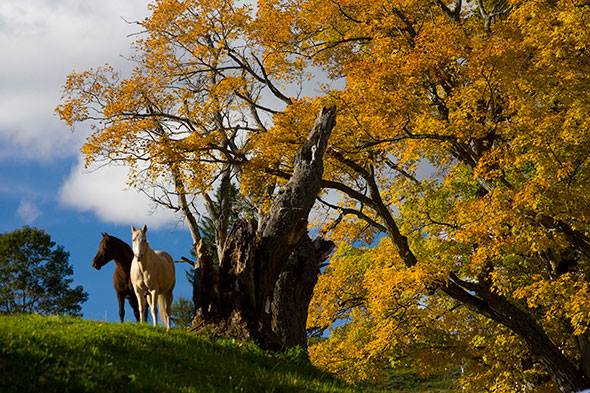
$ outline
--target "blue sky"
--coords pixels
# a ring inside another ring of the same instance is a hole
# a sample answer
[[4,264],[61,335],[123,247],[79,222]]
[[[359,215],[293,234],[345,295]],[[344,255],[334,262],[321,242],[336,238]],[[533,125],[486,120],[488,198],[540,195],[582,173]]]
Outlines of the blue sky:
[[[90,297],[83,306],[84,318],[113,321],[118,320],[116,299],[112,284],[113,262],[98,272],[90,266],[102,232],[107,232],[130,242],[130,225],[148,224],[148,238],[153,248],[166,250],[176,258],[188,256],[191,240],[181,218],[168,211],[156,209],[144,196],[126,186],[126,169],[121,167],[99,169],[85,168],[79,150],[89,131],[83,126],[72,130],[58,120],[53,110],[60,100],[62,86],[68,73],[108,63],[125,73],[129,66],[125,60],[137,26],[126,22],[140,19],[147,15],[147,0],[106,0],[98,1],[76,0],[21,0],[0,2],[0,136],[0,232],[6,232],[27,225],[43,228],[71,254],[70,261],[74,268],[74,284],[84,286]],[[192,291],[185,277],[186,264],[177,264],[177,282],[175,297],[190,297]],[[126,320],[133,319],[131,310],[127,308]]]

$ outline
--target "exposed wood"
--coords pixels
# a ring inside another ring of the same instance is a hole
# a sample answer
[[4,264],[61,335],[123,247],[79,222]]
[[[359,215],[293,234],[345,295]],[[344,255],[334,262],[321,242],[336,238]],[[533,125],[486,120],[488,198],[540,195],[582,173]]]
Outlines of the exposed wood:
[[260,226],[253,220],[239,219],[228,234],[217,265],[207,253],[201,241],[196,251],[200,261],[197,276],[197,294],[196,298],[197,314],[192,324],[195,329],[206,329],[218,334],[256,339],[265,348],[278,349],[306,344],[305,327],[308,307],[321,265],[334,247],[331,242],[320,238],[311,241],[307,234],[308,216],[322,185],[323,159],[331,132],[335,124],[336,109],[331,107],[321,110],[307,139],[295,157],[294,170],[288,182],[278,193],[266,217],[262,217]]

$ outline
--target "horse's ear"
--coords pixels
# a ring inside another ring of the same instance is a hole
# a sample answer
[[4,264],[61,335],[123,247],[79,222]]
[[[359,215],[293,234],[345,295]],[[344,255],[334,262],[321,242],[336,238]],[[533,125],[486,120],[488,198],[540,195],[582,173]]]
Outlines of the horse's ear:
[[136,229],[132,224],[131,226],[131,231],[134,232],[136,231]]
[[104,237],[108,237],[108,234],[106,232],[102,232],[102,236]]
[[142,232],[145,234],[147,231],[147,226],[145,223],[142,229]]

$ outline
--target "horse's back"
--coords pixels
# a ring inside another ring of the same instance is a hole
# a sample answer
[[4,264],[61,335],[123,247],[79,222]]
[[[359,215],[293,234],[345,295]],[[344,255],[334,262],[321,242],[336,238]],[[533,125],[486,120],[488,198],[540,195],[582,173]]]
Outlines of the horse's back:
[[154,250],[155,255],[156,254],[167,262],[174,268],[174,263],[173,259],[170,254],[165,251],[159,250]]

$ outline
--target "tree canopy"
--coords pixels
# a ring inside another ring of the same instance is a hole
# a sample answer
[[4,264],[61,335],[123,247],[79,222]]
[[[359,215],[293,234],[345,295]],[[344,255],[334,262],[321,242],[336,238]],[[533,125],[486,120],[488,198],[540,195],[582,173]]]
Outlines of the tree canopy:
[[[170,188],[156,199],[191,216],[186,197],[199,192],[207,201],[214,182],[237,183],[263,217],[269,202],[279,197],[276,188],[292,175],[294,154],[303,142],[320,106],[333,103],[339,111],[325,159],[322,189],[339,194],[335,203],[321,194],[318,199],[326,214],[316,224],[338,247],[314,294],[308,328],[331,329],[331,337],[311,348],[312,359],[352,380],[378,378],[383,365],[426,364],[427,369],[463,367],[460,383],[469,390],[520,391],[573,391],[590,386],[590,288],[589,133],[590,87],[590,7],[584,1],[540,0],[403,1],[369,0],[259,0],[256,9],[241,1],[161,0],[151,4],[152,16],[139,23],[146,33],[136,42],[136,68],[127,79],[107,67],[69,75],[59,113],[67,123],[91,120],[96,130],[82,150],[89,160],[122,160],[135,168],[133,183]],[[318,71],[326,75],[314,98],[299,94]],[[221,225],[215,240],[222,245],[229,227]],[[226,218],[222,202],[214,217]]]
[[0,313],[17,314],[15,313],[63,314],[81,316],[81,304],[86,301],[87,295],[81,286],[71,287],[72,281],[73,268],[69,262],[69,254],[62,247],[55,244],[47,233],[39,228],[24,227],[12,232],[0,234]]

